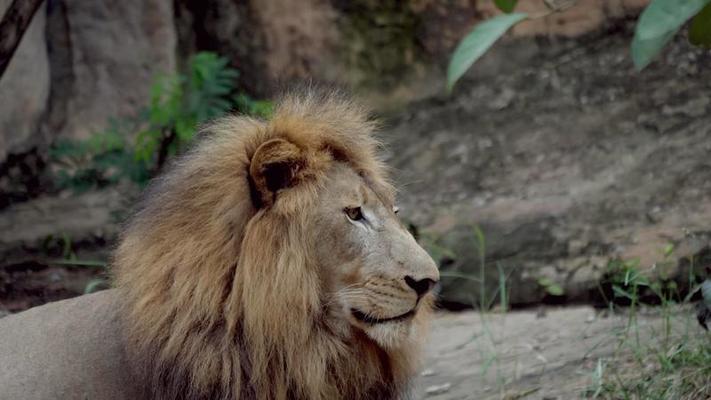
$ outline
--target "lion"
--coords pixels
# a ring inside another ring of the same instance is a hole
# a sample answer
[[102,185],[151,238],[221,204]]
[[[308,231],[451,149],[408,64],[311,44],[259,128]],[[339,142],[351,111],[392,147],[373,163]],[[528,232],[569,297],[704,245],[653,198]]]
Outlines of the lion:
[[378,157],[380,145],[373,133],[378,129],[365,108],[338,93],[309,90],[285,94],[268,122],[237,115],[224,118],[204,127],[196,144],[151,185],[142,204],[122,234],[111,261],[114,290],[40,307],[0,321],[0,399],[309,399],[409,399],[432,312],[433,288],[439,278],[437,266],[396,216],[395,192],[383,162]]

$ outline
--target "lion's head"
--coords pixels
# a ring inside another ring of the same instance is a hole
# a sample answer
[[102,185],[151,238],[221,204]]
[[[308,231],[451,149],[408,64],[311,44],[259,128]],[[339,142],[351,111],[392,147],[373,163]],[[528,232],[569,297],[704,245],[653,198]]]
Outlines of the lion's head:
[[376,156],[377,143],[372,136],[374,126],[363,109],[339,95],[307,92],[284,97],[270,122],[230,116],[206,128],[195,148],[183,157],[150,190],[145,203],[125,232],[113,263],[117,287],[122,291],[127,349],[147,390],[156,398],[327,399],[395,398],[403,393],[413,373],[430,310],[431,289],[438,279],[437,266],[397,219],[393,190],[386,180],[385,169]]

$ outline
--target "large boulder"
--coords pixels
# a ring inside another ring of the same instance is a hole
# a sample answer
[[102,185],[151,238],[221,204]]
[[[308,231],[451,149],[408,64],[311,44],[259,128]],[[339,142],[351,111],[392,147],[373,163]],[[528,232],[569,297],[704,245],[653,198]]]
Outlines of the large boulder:
[[[528,304],[544,300],[593,301],[605,293],[605,280],[619,268],[639,268],[654,277],[688,284],[690,264],[700,270],[699,260],[689,263],[686,257],[707,255],[711,239],[711,90],[711,54],[691,47],[680,36],[657,62],[641,73],[634,72],[629,54],[629,43],[632,33],[629,28],[618,33],[587,37],[583,40],[527,40],[498,44],[451,95],[422,101],[391,122],[388,139],[398,182],[402,185],[402,216],[417,226],[424,240],[443,262],[443,301],[455,304],[477,304],[480,298],[481,252],[485,252],[486,299],[491,299],[504,275],[512,304]],[[610,263],[613,259],[639,260],[639,266]],[[477,238],[475,226],[483,232],[484,242]]]

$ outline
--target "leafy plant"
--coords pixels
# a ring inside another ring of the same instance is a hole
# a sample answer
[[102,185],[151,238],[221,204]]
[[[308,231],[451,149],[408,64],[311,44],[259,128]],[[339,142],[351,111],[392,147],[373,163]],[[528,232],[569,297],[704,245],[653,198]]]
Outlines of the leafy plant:
[[608,278],[612,285],[612,288],[615,298],[623,298],[628,300],[633,307],[639,301],[639,288],[649,286],[649,280],[639,271],[639,259],[633,259],[631,260],[612,260],[608,265]]
[[147,126],[137,135],[136,159],[158,169],[164,164],[167,158],[181,151],[194,137],[198,124],[222,115],[229,111],[233,106],[229,96],[234,90],[234,82],[238,75],[237,71],[228,66],[228,60],[213,53],[203,52],[196,55],[191,59],[188,75],[171,75],[160,77],[151,89],[150,106],[146,112]]
[[50,151],[50,157],[57,164],[56,183],[58,187],[70,187],[78,191],[109,185],[125,178],[138,183],[145,183],[153,175],[158,172],[169,158],[183,151],[194,137],[200,124],[223,115],[232,110],[262,117],[268,116],[271,112],[271,102],[254,100],[236,87],[237,71],[229,67],[227,59],[210,52],[197,53],[190,61],[186,74],[172,74],[159,77],[151,88],[149,105],[133,119],[122,121],[112,121],[106,131],[98,133],[83,141],[61,141],[56,143]]
[[[711,0],[652,0],[639,17],[631,47],[632,60],[637,69],[641,70],[651,63],[664,47],[686,22],[692,19],[688,34],[691,44],[703,47],[711,47]],[[560,1],[542,0],[549,10],[541,14],[513,13],[518,0],[494,0],[495,5],[504,13],[479,24],[468,34],[464,37],[456,48],[449,63],[447,75],[447,89],[451,91],[454,85],[469,68],[499,39],[512,27],[523,21],[542,18],[554,13],[561,12],[576,4],[578,0],[564,0]]]
[[551,279],[547,277],[541,277],[537,279],[538,286],[539,284],[546,293],[552,296],[563,296],[565,293],[563,288],[559,284],[555,282]]

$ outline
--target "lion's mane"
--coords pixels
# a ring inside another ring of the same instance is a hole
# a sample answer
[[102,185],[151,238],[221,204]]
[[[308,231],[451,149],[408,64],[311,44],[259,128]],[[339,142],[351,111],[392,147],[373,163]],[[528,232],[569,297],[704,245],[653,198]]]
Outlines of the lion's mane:
[[[347,335],[332,331],[321,319],[327,299],[311,256],[315,239],[304,229],[299,210],[312,206],[317,188],[328,165],[335,160],[345,162],[382,187],[388,187],[383,166],[376,156],[378,144],[371,134],[375,128],[364,109],[340,95],[305,92],[284,96],[269,121],[231,116],[205,127],[195,148],[176,160],[167,173],[152,185],[143,204],[124,233],[113,260],[114,279],[122,299],[122,327],[135,376],[153,399],[373,399],[397,397],[405,388],[417,362],[418,344],[413,343],[396,349],[382,349],[360,332]],[[265,212],[255,194],[249,176],[250,161],[259,145],[273,138],[286,138],[307,152],[307,178],[280,200],[280,212]]]

